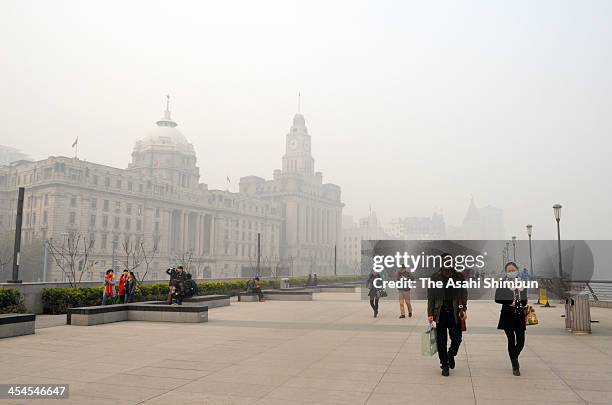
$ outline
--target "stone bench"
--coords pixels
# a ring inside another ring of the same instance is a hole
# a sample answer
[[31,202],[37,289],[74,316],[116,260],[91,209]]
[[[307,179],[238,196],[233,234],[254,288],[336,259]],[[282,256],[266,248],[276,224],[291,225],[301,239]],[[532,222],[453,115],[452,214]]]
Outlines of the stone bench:
[[196,305],[170,305],[152,302],[154,303],[136,303],[112,305],[74,308],[69,308],[67,314],[67,324],[71,325],[88,326],[115,322],[130,321],[168,322],[185,323],[199,323],[208,321],[208,306],[195,304]]
[[33,334],[35,333],[35,314],[0,314],[0,338],[12,337]]
[[[206,305],[209,309],[226,306],[230,306],[230,301],[231,297],[228,295],[207,295],[203,296],[196,296],[184,299],[182,303],[206,303]],[[165,304],[167,305],[165,301],[148,301],[147,304],[159,304],[157,305]]]
[[[271,290],[263,290],[264,298],[267,300],[292,301],[312,301],[312,292],[302,288],[298,290],[287,289]],[[258,295],[244,292],[240,292],[238,295],[238,300],[241,302],[258,302]]]
[[266,300],[292,301],[312,301],[313,293],[309,291],[303,290],[285,291],[287,290],[263,290],[263,293]]
[[356,286],[352,285],[328,285],[324,286],[320,286],[320,292],[346,293],[352,293],[356,292]]

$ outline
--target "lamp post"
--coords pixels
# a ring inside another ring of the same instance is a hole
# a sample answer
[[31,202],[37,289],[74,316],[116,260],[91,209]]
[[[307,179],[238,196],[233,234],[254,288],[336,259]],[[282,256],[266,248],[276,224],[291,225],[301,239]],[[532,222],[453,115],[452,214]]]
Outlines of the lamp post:
[[507,262],[511,261],[510,260],[510,246],[509,248],[510,242],[506,242],[506,248],[505,246],[506,252],[506,254]]
[[516,236],[512,236],[513,254],[513,260],[516,264],[516,242],[517,238]]
[[553,205],[554,216],[557,224],[558,244],[559,266],[559,275],[560,281],[563,277],[562,262],[561,239],[560,236],[560,214],[562,206],[560,204],[557,204]]
[[527,224],[529,225],[526,225],[527,232],[529,239],[529,247],[530,267],[530,278],[533,278],[533,269],[532,250],[532,230],[533,226],[531,224]]

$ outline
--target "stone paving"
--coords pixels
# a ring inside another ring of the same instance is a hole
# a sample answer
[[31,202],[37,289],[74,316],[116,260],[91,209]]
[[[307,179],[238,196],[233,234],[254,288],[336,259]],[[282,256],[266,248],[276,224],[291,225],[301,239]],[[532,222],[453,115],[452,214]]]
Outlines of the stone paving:
[[[455,368],[447,378],[441,376],[437,358],[425,358],[420,353],[420,336],[425,324],[425,302],[416,300],[414,318],[398,319],[398,304],[393,300],[381,301],[381,315],[374,319],[367,302],[361,301],[358,294],[321,293],[311,302],[236,303],[209,311],[209,323],[185,324],[126,322],[88,327],[58,326],[37,329],[35,335],[0,340],[0,384],[70,384],[70,399],[53,403],[103,404],[436,404],[445,402],[452,405],[473,404],[612,404],[612,309],[592,308],[592,318],[598,320],[591,335],[572,335],[563,329],[562,306],[547,309],[536,308],[542,324],[528,328],[526,346],[521,358],[521,377],[514,377],[506,354],[504,333],[496,329],[499,306],[489,302],[470,302],[468,326]],[[4,403],[25,403],[17,401],[0,401]]]

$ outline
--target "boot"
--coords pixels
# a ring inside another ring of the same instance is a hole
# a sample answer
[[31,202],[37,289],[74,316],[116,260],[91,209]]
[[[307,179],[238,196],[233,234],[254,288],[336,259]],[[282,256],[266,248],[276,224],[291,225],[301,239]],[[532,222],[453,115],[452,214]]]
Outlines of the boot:
[[448,377],[450,373],[449,372],[449,367],[447,366],[443,366],[442,369],[441,375],[447,377]]
[[513,358],[511,360],[513,372],[514,377],[515,376],[520,376],[520,370],[518,360],[519,359]]
[[448,362],[450,370],[455,368],[455,356],[449,354]]

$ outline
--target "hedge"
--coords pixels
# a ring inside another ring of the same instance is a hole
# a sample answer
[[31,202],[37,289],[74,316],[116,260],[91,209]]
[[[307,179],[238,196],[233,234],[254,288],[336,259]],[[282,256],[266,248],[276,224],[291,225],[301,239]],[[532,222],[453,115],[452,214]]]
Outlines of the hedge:
[[[103,286],[96,287],[59,288],[43,289],[42,294],[42,300],[44,313],[53,314],[61,314],[66,313],[67,309],[73,307],[102,305]],[[234,296],[246,289],[246,280],[230,280],[214,282],[198,282],[198,295],[211,295],[218,294]],[[163,300],[167,298],[169,287],[167,283],[159,283],[155,284],[137,284],[134,301],[140,302],[142,301]],[[336,281],[350,281],[358,279],[353,276],[322,276],[317,279],[321,283]],[[261,280],[262,288],[279,288],[279,280]],[[290,285],[303,285],[308,277],[294,277],[290,279]]]
[[23,313],[27,311],[23,303],[23,299],[19,290],[10,288],[8,289],[0,289],[0,313],[4,314],[9,313]]

